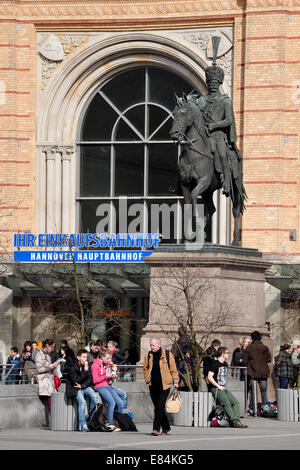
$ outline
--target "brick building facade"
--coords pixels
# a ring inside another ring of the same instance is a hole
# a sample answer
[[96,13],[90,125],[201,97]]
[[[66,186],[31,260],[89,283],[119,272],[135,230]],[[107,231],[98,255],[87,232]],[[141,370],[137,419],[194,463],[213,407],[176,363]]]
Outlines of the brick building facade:
[[[297,292],[297,282],[291,279],[300,259],[299,182],[299,147],[300,59],[299,54],[300,0],[221,0],[213,3],[208,0],[189,1],[185,0],[114,0],[110,1],[52,0],[2,0],[0,6],[0,109],[1,173],[0,232],[3,249],[8,256],[13,250],[11,244],[13,232],[47,233],[54,230],[73,233],[79,228],[75,184],[77,168],[76,151],[78,128],[87,101],[98,84],[122,70],[138,65],[160,66],[174,72],[177,68],[200,91],[205,92],[204,69],[210,62],[207,46],[211,34],[221,34],[228,45],[218,59],[227,72],[223,90],[232,96],[237,125],[238,145],[243,155],[244,182],[248,196],[247,209],[240,224],[241,246],[259,249],[273,264],[266,286],[266,321],[277,325],[272,332],[275,349],[285,339],[279,327],[284,309],[289,310],[290,291]],[[226,245],[230,242],[230,219],[227,202],[221,199],[218,208],[219,223],[213,229],[213,240]],[[50,35],[63,52],[62,58],[49,59],[41,47]],[[15,341],[22,343],[33,330],[28,324],[26,334],[7,336],[4,342],[10,345]],[[287,327],[290,338],[299,333],[299,325],[295,319]],[[20,309],[16,323],[28,312],[28,306]]]

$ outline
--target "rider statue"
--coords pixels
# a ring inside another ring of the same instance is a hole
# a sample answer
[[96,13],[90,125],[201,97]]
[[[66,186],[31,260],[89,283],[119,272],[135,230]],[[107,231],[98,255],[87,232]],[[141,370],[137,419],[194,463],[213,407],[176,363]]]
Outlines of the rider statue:
[[219,88],[224,80],[224,70],[216,64],[217,51],[220,38],[213,35],[213,62],[212,66],[207,67],[205,71],[208,89],[208,93],[198,98],[198,104],[202,112],[205,122],[211,151],[214,157],[215,169],[221,174],[223,185],[223,192],[226,196],[230,196],[231,186],[231,172],[229,166],[229,161],[232,157],[232,150],[236,155],[235,162],[240,161],[241,157],[240,153],[236,145],[236,129],[232,102],[228,95],[219,93]]

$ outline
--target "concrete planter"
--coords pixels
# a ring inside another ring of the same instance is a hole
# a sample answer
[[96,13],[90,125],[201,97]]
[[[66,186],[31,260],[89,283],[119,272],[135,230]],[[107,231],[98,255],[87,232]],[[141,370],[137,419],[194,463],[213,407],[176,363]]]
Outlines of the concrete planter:
[[171,415],[173,416],[174,425],[181,426],[208,427],[208,417],[213,405],[213,395],[209,392],[181,392],[182,400],[182,405],[179,413]]
[[277,419],[281,421],[287,421],[300,422],[300,391],[298,390],[281,389],[277,389],[277,404],[278,408]]

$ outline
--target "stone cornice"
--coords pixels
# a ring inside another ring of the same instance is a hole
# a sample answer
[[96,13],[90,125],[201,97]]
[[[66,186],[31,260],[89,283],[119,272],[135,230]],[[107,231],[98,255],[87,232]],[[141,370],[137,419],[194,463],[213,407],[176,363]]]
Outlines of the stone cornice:
[[84,1],[82,0],[74,0],[70,3],[63,0],[55,0],[51,1],[47,0],[34,1],[28,0],[12,0],[1,3],[0,10],[0,17],[5,16],[12,19],[26,20],[30,19],[35,20],[48,19],[61,21],[64,18],[81,20],[90,18],[105,20],[132,19],[165,18],[208,15],[218,16],[224,14],[240,14],[243,10],[238,0],[217,0],[212,4],[211,0],[201,0],[196,1],[186,0],[166,0],[162,1],[152,0],[123,0],[103,1],[99,2],[95,0]]
[[300,14],[300,0],[217,0],[213,3],[209,0],[200,0],[196,1],[186,0],[106,0],[99,1],[94,0],[3,0],[0,6],[0,22],[5,22],[34,23],[37,30],[46,32],[50,26],[52,31],[100,31],[160,29],[167,29],[218,26],[232,26],[235,18],[241,18],[245,15],[273,14],[277,12],[281,14]]

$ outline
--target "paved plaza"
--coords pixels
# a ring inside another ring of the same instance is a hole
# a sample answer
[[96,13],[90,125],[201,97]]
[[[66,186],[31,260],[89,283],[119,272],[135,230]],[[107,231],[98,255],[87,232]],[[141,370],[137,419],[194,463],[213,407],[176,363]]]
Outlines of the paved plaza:
[[138,432],[89,433],[54,431],[47,429],[32,428],[14,429],[0,429],[0,450],[102,450],[111,451],[112,457],[115,451],[138,451],[145,450],[158,452],[164,450],[177,451],[224,450],[300,450],[300,422],[286,422],[269,419],[248,417],[242,420],[248,425],[248,429],[216,428],[198,428],[173,426],[170,435],[157,437],[150,435],[151,429],[151,424],[137,424]]

